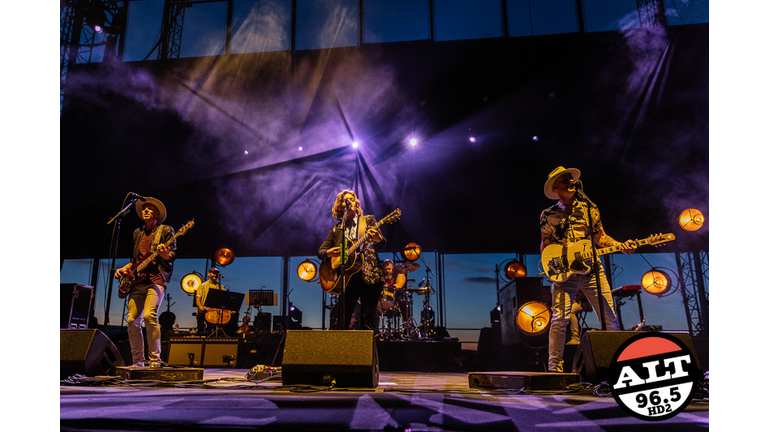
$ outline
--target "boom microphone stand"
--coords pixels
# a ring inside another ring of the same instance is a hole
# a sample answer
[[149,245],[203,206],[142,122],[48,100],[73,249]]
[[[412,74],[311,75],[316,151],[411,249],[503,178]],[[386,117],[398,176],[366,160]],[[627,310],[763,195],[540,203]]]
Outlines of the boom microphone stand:
[[597,207],[586,195],[583,191],[583,184],[580,180],[574,183],[576,189],[576,193],[579,198],[584,200],[587,204],[587,218],[590,234],[590,238],[592,250],[592,268],[595,273],[596,288],[597,288],[600,317],[601,326],[602,330],[606,330],[605,313],[604,309],[603,298],[600,275],[601,267],[601,263],[597,254],[597,247],[594,233],[591,209]]
[[110,271],[108,279],[107,296],[105,310],[104,329],[108,334],[109,318],[109,313],[111,305],[111,298],[114,280],[116,255],[117,255],[118,243],[122,219],[129,213],[132,206],[140,199],[146,202],[146,199],[130,191],[124,200],[124,204],[127,198],[131,197],[128,203],[114,216],[107,222],[107,226],[114,223],[111,240],[110,255]]

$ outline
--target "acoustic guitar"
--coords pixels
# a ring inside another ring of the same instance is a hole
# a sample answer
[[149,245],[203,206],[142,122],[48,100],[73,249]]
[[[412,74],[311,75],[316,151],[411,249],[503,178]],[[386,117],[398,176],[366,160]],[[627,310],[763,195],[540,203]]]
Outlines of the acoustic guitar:
[[[368,241],[369,237],[367,229],[366,233],[359,238],[353,245],[347,248],[343,261],[342,256],[334,257],[321,263],[319,269],[319,273],[320,285],[325,292],[330,292],[336,294],[341,294],[341,286],[338,282],[343,278],[340,276],[350,276],[358,272],[362,267],[362,263],[357,259],[360,253],[363,245]],[[378,222],[373,227],[377,229],[384,224],[393,223],[398,220],[401,214],[400,209],[396,209]],[[341,240],[346,242],[346,239]]]

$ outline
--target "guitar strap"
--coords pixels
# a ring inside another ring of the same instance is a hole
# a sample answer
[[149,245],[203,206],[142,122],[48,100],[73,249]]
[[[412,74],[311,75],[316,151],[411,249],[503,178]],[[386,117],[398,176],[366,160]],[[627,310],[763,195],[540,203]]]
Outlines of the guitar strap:
[[159,245],[163,230],[163,226],[161,224],[156,231],[155,234],[151,248],[151,251],[154,252],[157,248],[158,244]]

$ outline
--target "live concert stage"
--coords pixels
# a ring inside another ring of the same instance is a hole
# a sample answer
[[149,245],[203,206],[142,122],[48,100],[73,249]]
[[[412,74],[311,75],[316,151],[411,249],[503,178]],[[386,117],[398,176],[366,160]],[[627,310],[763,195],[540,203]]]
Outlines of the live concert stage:
[[694,399],[683,413],[662,422],[646,422],[630,416],[609,396],[598,393],[588,385],[575,385],[570,389],[550,390],[470,388],[467,373],[438,373],[382,372],[377,388],[336,388],[302,385],[283,386],[280,374],[249,380],[249,369],[205,369],[202,381],[179,381],[125,380],[117,378],[91,378],[73,383],[61,382],[61,430],[74,431],[119,430],[176,430],[180,431],[261,429],[266,430],[505,430],[601,430],[622,429],[704,430],[709,428],[709,399]]
[[[675,430],[709,429],[709,408],[708,383],[700,382],[694,398],[685,411],[665,421],[650,422],[633,418],[612,398],[608,383],[586,382],[580,374],[515,371],[477,371],[454,340],[436,341],[378,342],[370,331],[288,331],[284,338],[278,333],[249,342],[219,338],[186,338],[170,339],[170,364],[159,368],[125,366],[120,351],[97,330],[61,330],[70,351],[62,350],[60,393],[60,424],[63,431],[133,430],[172,430],[189,431],[214,429],[315,430],[516,430],[553,429],[604,430],[633,428]],[[237,366],[262,359],[275,360],[273,365]],[[227,360],[231,366],[206,366]],[[179,359],[199,363],[203,366],[187,365]],[[77,358],[78,344],[86,351]],[[277,340],[277,348],[269,343],[269,339]]]

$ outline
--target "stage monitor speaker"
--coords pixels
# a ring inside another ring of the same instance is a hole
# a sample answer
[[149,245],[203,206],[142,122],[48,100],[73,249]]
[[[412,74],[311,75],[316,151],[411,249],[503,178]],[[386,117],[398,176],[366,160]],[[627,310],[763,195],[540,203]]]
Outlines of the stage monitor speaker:
[[[614,355],[623,343],[640,332],[632,331],[612,331],[590,330],[581,337],[581,341],[575,353],[571,372],[580,375],[582,380],[594,384],[609,380],[610,364]],[[657,332],[673,336],[689,348],[698,366],[701,372],[701,364],[691,337],[687,332]],[[647,333],[658,333],[656,332],[643,332]]]
[[168,361],[168,365],[195,367],[202,367],[203,357],[203,338],[170,338]]
[[378,386],[379,378],[379,368],[377,352],[373,331],[367,330],[338,330],[324,331],[302,330],[287,330],[282,365],[282,377],[284,385],[295,385],[300,384],[321,386],[374,388]]
[[94,329],[61,329],[60,334],[60,375],[62,380],[76,374],[89,376],[106,375],[117,375],[116,366],[125,366],[122,357],[112,341],[101,331]]

